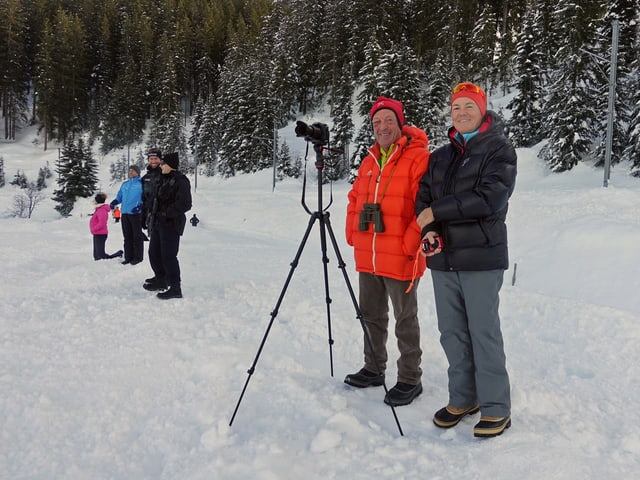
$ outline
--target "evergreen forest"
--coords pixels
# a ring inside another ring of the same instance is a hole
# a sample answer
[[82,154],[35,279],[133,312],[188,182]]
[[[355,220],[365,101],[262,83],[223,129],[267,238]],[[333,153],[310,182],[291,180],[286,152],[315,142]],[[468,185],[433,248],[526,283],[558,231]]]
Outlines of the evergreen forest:
[[[546,141],[539,154],[552,172],[568,171],[582,161],[603,166],[607,145],[607,118],[610,80],[615,79],[614,117],[610,148],[612,163],[629,162],[632,175],[640,176],[640,3],[636,0],[270,0],[0,0],[0,96],[3,139],[10,142],[24,125],[37,125],[42,148],[53,142],[81,149],[97,144],[103,153],[143,142],[196,160],[204,174],[228,176],[272,167],[274,131],[323,106],[331,119],[331,146],[344,153],[332,176],[344,179],[359,162],[364,148],[373,142],[369,122],[353,122],[356,117],[364,117],[379,94],[403,100],[407,122],[426,129],[433,149],[446,141],[450,88],[461,80],[477,82],[491,95],[514,93],[509,106],[508,132],[516,147],[527,147]],[[289,155],[285,143],[279,155]],[[613,52],[616,68],[610,71]],[[611,49],[617,36],[617,50]]]

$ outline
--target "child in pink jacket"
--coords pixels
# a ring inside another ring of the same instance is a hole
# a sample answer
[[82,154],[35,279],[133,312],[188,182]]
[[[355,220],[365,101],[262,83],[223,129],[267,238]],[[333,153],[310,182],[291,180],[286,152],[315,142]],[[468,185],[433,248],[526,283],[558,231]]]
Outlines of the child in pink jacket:
[[108,221],[110,212],[110,208],[108,204],[105,204],[106,194],[102,193],[98,193],[94,198],[97,205],[93,214],[90,220],[90,231],[93,236],[93,254],[94,260],[107,259],[118,257],[121,257],[123,253],[122,250],[110,255],[105,252],[105,246],[108,234]]

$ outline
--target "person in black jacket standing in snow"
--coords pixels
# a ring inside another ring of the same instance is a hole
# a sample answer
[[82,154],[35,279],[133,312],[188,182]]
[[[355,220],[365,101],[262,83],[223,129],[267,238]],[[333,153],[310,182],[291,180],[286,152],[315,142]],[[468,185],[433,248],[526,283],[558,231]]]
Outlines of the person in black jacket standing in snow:
[[184,231],[186,223],[186,212],[190,210],[192,205],[189,179],[177,170],[179,166],[179,158],[178,153],[169,153],[164,156],[160,163],[162,173],[152,209],[148,218],[148,227],[150,235],[149,254],[150,263],[155,276],[146,280],[142,288],[151,291],[164,290],[156,295],[161,299],[182,298],[181,281],[181,273],[177,257],[179,248],[180,238]]
[[162,156],[159,148],[151,148],[147,154],[148,164],[145,175],[141,178],[142,186],[142,225],[145,230],[148,228],[148,218],[150,215],[153,208],[153,204],[156,196],[162,173],[160,166]]
[[454,88],[451,103],[452,126],[449,130],[449,143],[431,154],[428,170],[421,181],[416,201],[416,216],[425,241],[437,248],[426,254],[432,277],[441,343],[448,360],[449,404],[436,412],[433,421],[436,426],[446,429],[457,425],[464,416],[481,411],[481,418],[474,428],[474,437],[495,437],[511,425],[510,386],[498,311],[500,290],[508,260],[506,217],[509,199],[514,189],[517,166],[516,152],[504,133],[504,125],[496,113],[486,110],[487,101],[485,92],[473,83],[462,83]]

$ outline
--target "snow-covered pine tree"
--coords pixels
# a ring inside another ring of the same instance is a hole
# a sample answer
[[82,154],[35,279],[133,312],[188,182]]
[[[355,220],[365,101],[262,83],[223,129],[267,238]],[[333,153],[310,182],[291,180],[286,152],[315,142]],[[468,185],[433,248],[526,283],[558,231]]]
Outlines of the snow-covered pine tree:
[[116,81],[107,109],[101,129],[101,152],[105,154],[114,149],[130,145],[142,139],[146,123],[146,116],[147,106],[143,89],[140,81],[137,60],[135,56],[129,53],[124,55],[121,72]]
[[450,71],[444,67],[441,59],[439,58],[425,77],[425,82],[423,89],[422,99],[420,106],[419,116],[416,124],[426,131],[429,141],[429,150],[432,151],[436,148],[448,142],[447,133],[450,122],[449,114],[450,112],[449,103],[451,92],[451,85],[453,82]]
[[352,119],[353,113],[352,99],[354,90],[352,76],[352,63],[344,63],[341,74],[339,75],[333,88],[333,109],[331,115],[333,123],[331,130],[331,147],[338,150],[343,151],[342,155],[336,158],[335,164],[330,166],[327,176],[332,180],[342,179],[347,176],[349,169],[349,155],[348,148],[354,133],[355,127]]
[[14,179],[9,184],[17,187],[21,189],[26,189],[28,185],[28,180],[24,171],[20,170],[18,170],[14,176]]
[[623,152],[622,159],[632,163],[631,172],[632,176],[640,177],[640,88],[636,88],[640,83],[640,19],[635,23],[638,33],[634,42],[634,49],[635,55],[631,65],[629,81],[631,85],[637,85],[631,99],[632,110],[630,117],[628,140],[628,144]]
[[472,33],[472,40],[470,44],[472,56],[471,55],[472,62],[470,66],[470,75],[469,80],[476,80],[478,84],[483,86],[487,91],[497,82],[498,74],[497,63],[493,63],[496,57],[497,31],[497,20],[495,12],[492,5],[486,4],[482,9],[475,23]]
[[215,101],[215,121],[220,131],[218,170],[224,177],[230,177],[239,172],[249,173],[270,167],[272,163],[273,129],[275,118],[275,100],[269,97],[269,88],[271,61],[264,50],[253,45],[251,41],[240,34],[233,39],[221,76],[219,93]]
[[552,171],[559,172],[570,170],[586,157],[590,150],[595,136],[594,128],[596,115],[593,105],[593,92],[598,86],[594,84],[589,52],[584,49],[585,44],[589,44],[588,31],[583,25],[591,20],[580,6],[571,0],[559,0],[553,17],[553,27],[555,32],[564,32],[564,36],[560,37],[560,46],[554,58],[554,66],[551,75],[551,82],[543,111],[545,122],[544,136],[550,140],[540,151],[540,155]]
[[3,20],[0,24],[0,41],[2,48],[0,55],[0,70],[2,74],[2,80],[0,84],[0,98],[2,98],[2,109],[4,120],[4,138],[12,140],[16,139],[16,131],[26,119],[26,110],[28,97],[29,71],[31,64],[27,56],[28,42],[27,12],[21,0],[6,0],[0,3],[0,16]]
[[72,210],[77,197],[87,198],[95,192],[97,183],[97,172],[98,166],[93,156],[90,145],[86,144],[83,139],[79,139],[77,144],[73,141],[68,142],[63,148],[57,170],[59,176],[58,181],[59,188],[55,190],[53,200],[59,204],[54,207],[62,216],[68,216]]
[[538,48],[539,41],[542,18],[538,9],[530,7],[525,15],[522,28],[518,35],[515,62],[517,72],[515,85],[518,92],[507,106],[512,112],[511,118],[508,122],[511,139],[517,147],[529,147],[542,140],[542,123],[543,73],[541,69],[544,65],[543,51]]
[[181,95],[177,83],[177,75],[175,63],[175,52],[172,45],[173,38],[165,31],[160,38],[158,61],[154,78],[155,90],[158,94],[153,104],[153,124],[150,134],[149,143],[160,148],[163,153],[178,152],[180,157],[180,169],[188,172],[188,152],[184,126],[185,119],[180,102]]

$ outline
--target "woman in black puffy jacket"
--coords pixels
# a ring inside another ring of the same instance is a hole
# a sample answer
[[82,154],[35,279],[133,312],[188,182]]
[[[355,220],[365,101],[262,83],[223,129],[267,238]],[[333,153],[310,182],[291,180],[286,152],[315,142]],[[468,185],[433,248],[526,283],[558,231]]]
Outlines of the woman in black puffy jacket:
[[452,126],[449,131],[449,143],[431,154],[428,171],[421,180],[416,202],[416,216],[425,242],[432,247],[426,254],[432,277],[441,342],[449,363],[449,403],[435,414],[433,420],[437,427],[448,428],[457,425],[464,416],[481,411],[481,418],[474,428],[474,436],[491,437],[499,435],[511,425],[510,388],[498,311],[499,295],[504,273],[508,266],[507,230],[505,222],[509,200],[515,185],[517,157],[514,148],[504,134],[503,122],[494,112],[486,110],[486,95],[480,87],[471,83],[463,83],[454,88],[451,103]]

